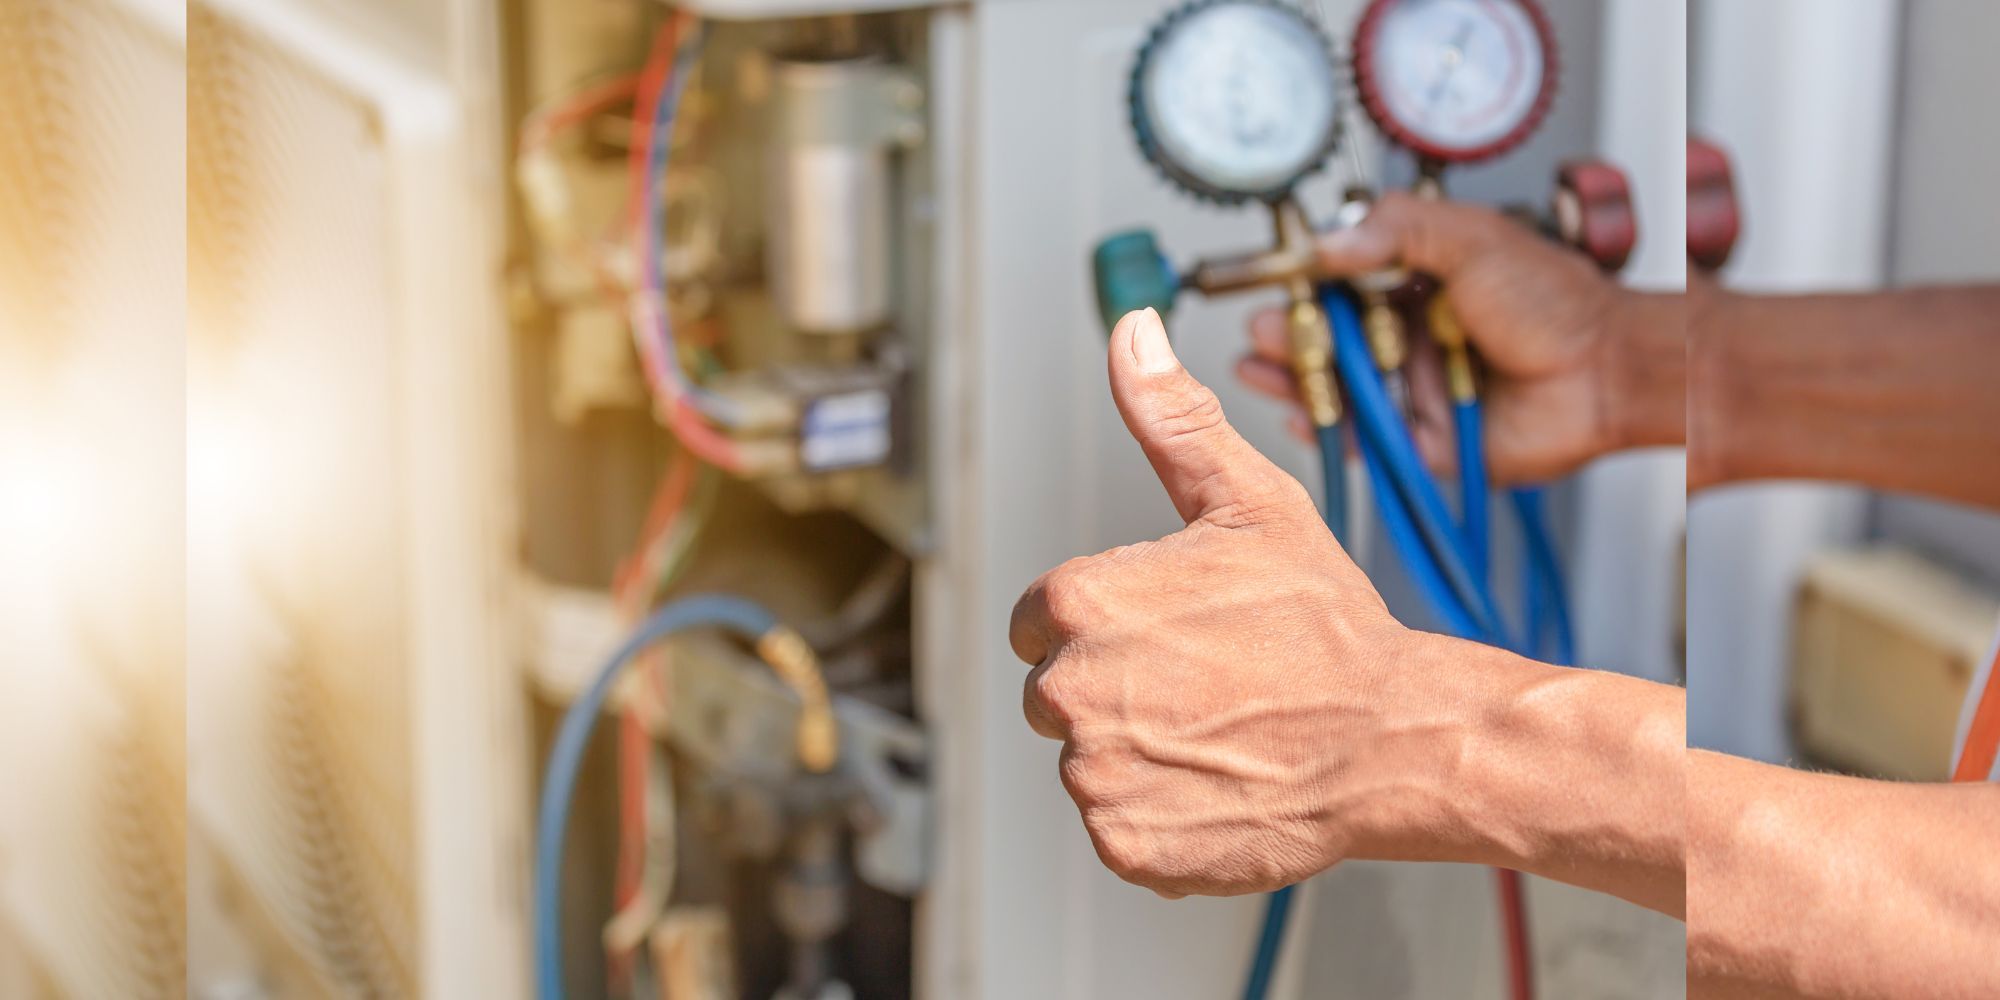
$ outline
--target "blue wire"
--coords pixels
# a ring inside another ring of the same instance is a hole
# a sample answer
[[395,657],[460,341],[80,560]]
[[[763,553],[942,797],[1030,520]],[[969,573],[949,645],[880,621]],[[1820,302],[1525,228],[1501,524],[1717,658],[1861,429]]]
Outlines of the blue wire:
[[671,602],[646,618],[601,669],[589,688],[568,707],[561,721],[545,770],[539,807],[535,851],[533,918],[537,989],[540,1000],[560,1000],[565,996],[561,933],[561,871],[567,823],[581,764],[595,724],[623,667],[646,648],[673,633],[703,627],[726,628],[753,640],[778,625],[774,615],[753,602],[729,595],[693,595]]
[[1463,550],[1463,537],[1452,522],[1436,484],[1419,458],[1406,425],[1397,415],[1369,352],[1355,305],[1343,290],[1330,285],[1321,296],[1335,334],[1335,360],[1355,410],[1355,420],[1364,444],[1379,450],[1386,472],[1407,505],[1411,519],[1437,567],[1477,629],[1465,637],[1483,641],[1497,641],[1501,635],[1500,618],[1488,588],[1479,585],[1471,576]]
[[727,425],[740,423],[740,413],[731,400],[690,381],[680,369],[670,313],[665,298],[662,258],[663,222],[661,218],[660,186],[667,169],[673,128],[687,80],[700,54],[705,28],[697,23],[675,52],[673,66],[655,99],[647,150],[646,169],[641,185],[641,223],[645,235],[641,265],[642,277],[662,355],[662,366],[677,390],[709,420]]
[[1491,555],[1488,475],[1484,457],[1482,412],[1478,401],[1474,399],[1455,404],[1454,411],[1461,492],[1461,518],[1470,572],[1481,586],[1490,586],[1490,565]]

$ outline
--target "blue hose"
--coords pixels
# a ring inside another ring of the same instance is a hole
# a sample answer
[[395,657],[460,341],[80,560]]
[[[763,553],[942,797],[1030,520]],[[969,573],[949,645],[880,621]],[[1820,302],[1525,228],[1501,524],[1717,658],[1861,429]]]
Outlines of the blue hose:
[[1243,995],[1246,1000],[1265,1000],[1274,972],[1291,906],[1294,887],[1286,886],[1268,894],[1266,908],[1250,973]]
[[561,868],[567,824],[578,775],[590,737],[614,684],[626,664],[651,645],[676,632],[705,627],[725,628],[753,641],[778,625],[772,613],[750,601],[730,595],[691,595],[668,604],[646,618],[601,669],[589,688],[568,707],[561,721],[545,771],[538,814],[534,874],[533,923],[537,992],[541,1000],[560,1000],[565,996],[561,933]]
[[1475,580],[1483,586],[1489,585],[1491,552],[1488,477],[1483,448],[1483,422],[1479,402],[1474,399],[1454,404],[1454,412],[1461,491],[1461,519],[1469,568]]
[[[1549,662],[1571,666],[1575,658],[1573,629],[1568,613],[1566,590],[1545,507],[1545,491],[1539,487],[1515,488],[1510,493],[1523,534],[1526,578],[1530,612],[1527,618],[1526,645]],[[1544,638],[1550,639],[1550,646],[1542,645]]]
[[1476,636],[1480,632],[1471,617],[1445,580],[1422,540],[1376,449],[1362,448],[1362,455],[1384,531],[1412,582],[1450,633],[1462,636]]
[[1463,537],[1451,520],[1441,494],[1422,463],[1406,425],[1401,421],[1373,362],[1354,303],[1343,290],[1330,286],[1321,297],[1334,331],[1336,363],[1355,410],[1355,421],[1366,449],[1372,446],[1380,455],[1389,478],[1406,505],[1416,530],[1445,580],[1472,621],[1475,630],[1464,637],[1491,642],[1501,637],[1500,618],[1490,593],[1473,578],[1463,553]]
[[1325,496],[1323,518],[1336,540],[1345,547],[1348,536],[1349,515],[1347,499],[1345,454],[1340,427],[1336,425],[1317,429],[1317,436],[1320,449],[1323,489]]

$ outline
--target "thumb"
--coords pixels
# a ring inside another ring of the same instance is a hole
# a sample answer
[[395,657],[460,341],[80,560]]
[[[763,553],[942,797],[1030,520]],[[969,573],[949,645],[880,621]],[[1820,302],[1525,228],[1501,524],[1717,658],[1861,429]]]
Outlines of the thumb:
[[1114,330],[1109,345],[1108,367],[1112,395],[1130,433],[1139,443],[1181,516],[1189,525],[1203,520],[1235,527],[1250,522],[1252,512],[1267,510],[1297,484],[1257,451],[1230,426],[1214,393],[1187,373],[1174,354],[1159,315],[1151,308],[1126,314]]

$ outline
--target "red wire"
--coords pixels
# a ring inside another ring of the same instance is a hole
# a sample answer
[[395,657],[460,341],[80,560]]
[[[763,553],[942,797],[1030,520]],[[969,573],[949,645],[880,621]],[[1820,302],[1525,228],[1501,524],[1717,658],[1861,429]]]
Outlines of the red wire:
[[646,180],[647,163],[652,141],[652,128],[663,83],[672,71],[683,15],[674,15],[664,22],[656,32],[646,65],[637,79],[637,100],[635,109],[633,139],[628,149],[628,166],[629,186],[627,208],[627,231],[636,234],[644,221],[640,217],[643,210],[642,190]]
[[1534,968],[1523,883],[1520,873],[1511,869],[1495,868],[1504,929],[1510,1000],[1534,1000]]
[[537,151],[564,131],[611,107],[633,98],[638,92],[641,80],[640,75],[635,73],[621,76],[581,90],[530,116],[523,126],[519,142],[519,152],[524,155]]
[[[618,745],[619,777],[619,840],[614,883],[614,905],[622,910],[637,895],[643,875],[647,836],[645,801],[652,765],[652,738],[637,707],[631,707],[620,713]],[[675,528],[692,491],[694,459],[685,455],[678,458],[655,490],[636,549],[620,566],[613,585],[614,601],[620,617],[630,621],[641,616],[655,578],[651,557],[663,538]],[[623,983],[631,970],[631,955],[612,955],[609,968],[614,982]],[[651,655],[641,666],[654,662]]]
[[1996,653],[1994,664],[1989,672],[1984,690],[1976,707],[1963,749],[1953,776],[1954,782],[1982,782],[1991,779],[1996,760],[2000,758],[2000,653]]

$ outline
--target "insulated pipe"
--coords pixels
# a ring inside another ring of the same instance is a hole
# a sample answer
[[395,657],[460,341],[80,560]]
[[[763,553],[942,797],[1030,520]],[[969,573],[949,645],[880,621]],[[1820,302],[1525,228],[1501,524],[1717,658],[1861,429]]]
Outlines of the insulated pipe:
[[792,635],[763,607],[742,598],[725,595],[693,595],[670,603],[644,620],[627,641],[609,658],[592,683],[565,711],[546,766],[538,812],[533,879],[533,925],[537,996],[544,1000],[560,1000],[565,994],[561,932],[561,875],[567,824],[576,784],[590,737],[615,684],[627,664],[647,648],[674,633],[705,627],[727,629],[766,648],[768,638]]

